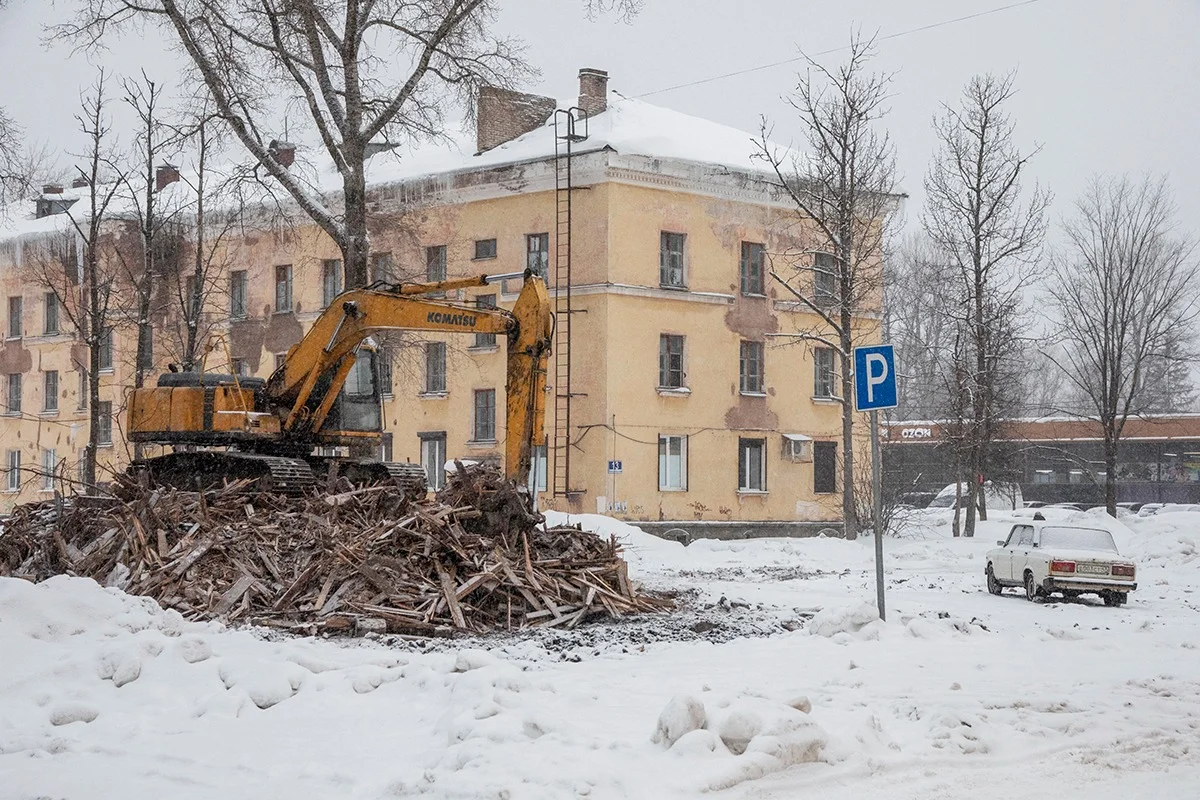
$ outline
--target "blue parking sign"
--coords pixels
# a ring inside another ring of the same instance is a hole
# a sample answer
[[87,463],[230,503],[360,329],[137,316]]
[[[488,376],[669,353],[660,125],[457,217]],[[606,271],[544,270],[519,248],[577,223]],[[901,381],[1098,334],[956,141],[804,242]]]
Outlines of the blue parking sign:
[[853,352],[855,379],[855,408],[859,411],[869,411],[897,407],[897,388],[894,361],[893,345],[877,345],[855,348]]

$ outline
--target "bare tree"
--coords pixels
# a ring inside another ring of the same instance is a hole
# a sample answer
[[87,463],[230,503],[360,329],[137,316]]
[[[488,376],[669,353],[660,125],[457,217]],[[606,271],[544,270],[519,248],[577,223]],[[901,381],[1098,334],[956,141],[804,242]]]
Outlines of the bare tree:
[[970,401],[965,433],[968,497],[964,536],[973,536],[980,484],[986,479],[990,452],[1002,421],[999,391],[1009,384],[1001,380],[1015,338],[1021,292],[1029,281],[1029,267],[1040,257],[1046,229],[1046,210],[1050,202],[1049,193],[1037,187],[1023,203],[1022,181],[1033,153],[1023,155],[1013,142],[1014,126],[1005,109],[1014,92],[1014,74],[1001,77],[989,75],[975,76],[967,83],[958,107],[945,106],[933,123],[939,147],[925,179],[926,201],[922,215],[922,226],[938,250],[948,258],[949,276],[956,286],[958,319],[966,339],[959,351],[966,361],[956,372]]
[[772,132],[764,121],[755,155],[767,163],[775,176],[775,187],[794,207],[800,246],[796,252],[779,254],[789,268],[784,276],[774,269],[772,275],[816,321],[795,334],[800,341],[832,349],[837,355],[842,409],[842,508],[847,537],[855,536],[859,527],[854,496],[854,471],[853,347],[877,335],[862,312],[878,311],[881,305],[883,252],[895,206],[895,154],[887,133],[876,130],[885,113],[891,75],[867,72],[875,51],[874,42],[855,34],[847,62],[831,71],[809,59],[809,68],[788,98],[808,145],[804,157],[786,153],[770,142]]
[[[337,3],[320,0],[83,0],[79,16],[70,24],[56,28],[55,35],[87,46],[98,44],[110,30],[141,22],[159,23],[192,63],[225,123],[265,173],[273,177],[302,209],[341,248],[347,288],[367,283],[370,246],[367,219],[365,161],[378,139],[389,143],[441,135],[444,113],[450,103],[469,99],[481,84],[509,85],[526,71],[518,44],[492,33],[495,0],[351,0]],[[285,129],[280,101],[289,101],[303,112],[303,133],[314,133],[342,179],[340,206],[312,188],[293,170],[280,140],[294,133]]]
[[1090,411],[1102,429],[1106,469],[1105,496],[1109,514],[1115,516],[1117,462],[1124,425],[1130,417],[1145,413],[1154,398],[1154,385],[1147,379],[1155,369],[1195,358],[1194,324],[1200,311],[1194,243],[1175,233],[1175,208],[1165,179],[1132,182],[1127,178],[1100,177],[1093,180],[1064,229],[1069,245],[1055,260],[1052,291],[1061,322],[1057,333],[1064,350],[1058,362],[1069,380],[1089,401]]
[[118,238],[113,234],[110,210],[125,177],[115,157],[110,124],[107,114],[106,76],[102,70],[89,93],[82,98],[80,112],[76,117],[88,146],[79,155],[84,165],[77,167],[79,180],[87,187],[84,197],[66,210],[67,227],[61,234],[50,236],[39,254],[27,266],[30,280],[54,295],[59,312],[69,321],[84,346],[82,356],[76,358],[76,366],[84,375],[89,415],[88,440],[84,453],[82,483],[90,489],[95,487],[97,453],[101,429],[100,374],[105,358],[112,353],[112,330],[116,307],[114,295],[119,292],[118,257]]
[[946,261],[925,237],[915,234],[907,237],[889,258],[884,290],[884,339],[895,345],[898,383],[898,406],[895,412],[900,419],[933,419],[944,413],[949,401],[944,373],[954,346],[955,325],[951,316],[945,313],[949,304]]

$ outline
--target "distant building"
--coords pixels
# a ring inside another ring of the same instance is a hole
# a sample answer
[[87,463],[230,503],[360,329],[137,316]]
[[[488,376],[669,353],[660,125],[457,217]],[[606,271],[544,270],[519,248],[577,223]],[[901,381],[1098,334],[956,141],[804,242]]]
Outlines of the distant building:
[[[837,523],[840,519],[841,408],[832,352],[771,336],[815,324],[816,318],[771,284],[771,254],[804,248],[811,233],[770,186],[747,133],[611,94],[603,71],[583,69],[573,126],[553,99],[488,88],[480,95],[476,139],[462,149],[428,146],[411,153],[376,155],[369,171],[373,280],[423,280],[534,270],[546,276],[557,308],[556,354],[552,357],[547,421],[548,449],[538,461],[543,506],[576,512],[602,512],[633,520],[727,520]],[[432,486],[441,484],[446,460],[498,458],[503,449],[504,345],[485,336],[404,335],[385,341],[385,457],[424,463]],[[339,251],[317,227],[300,218],[294,228],[241,235],[226,249],[219,286],[206,309],[229,349],[209,356],[208,367],[267,377],[341,288]],[[63,333],[5,343],[0,369],[21,376],[22,409],[0,420],[0,450],[21,452],[21,469],[50,445],[58,458],[75,459],[86,438],[74,393],[73,334]],[[114,408],[112,463],[129,458],[118,429],[134,331],[117,329],[112,373],[103,390]],[[36,236],[26,225],[7,239],[0,228],[0,286],[23,299],[27,325],[39,296],[18,281],[17,254]],[[504,307],[515,299],[519,280],[495,288],[458,292],[451,300]],[[44,418],[36,408],[44,369],[59,371],[60,409]],[[5,504],[40,496],[43,484],[12,478]],[[570,197],[570,292],[566,282],[566,201]],[[877,326],[877,309],[860,320],[866,329]],[[159,349],[153,356],[160,369],[169,359]],[[162,328],[176,324],[164,311]]]
[[[1086,503],[1090,505],[1103,503],[1106,475],[1101,428],[1095,421],[1077,418],[1018,419],[1005,424],[999,444],[1026,501]],[[1131,418],[1126,424],[1119,448],[1117,502],[1155,502],[1200,503],[1200,413]],[[945,429],[938,421],[895,421],[886,426],[883,452],[884,478],[896,490],[936,491],[955,482],[953,457],[945,440]]]

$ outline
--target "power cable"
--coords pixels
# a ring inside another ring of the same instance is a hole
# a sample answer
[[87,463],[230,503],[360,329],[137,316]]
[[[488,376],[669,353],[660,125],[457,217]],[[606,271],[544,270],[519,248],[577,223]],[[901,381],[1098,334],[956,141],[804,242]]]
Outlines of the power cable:
[[[839,52],[850,49],[849,44],[807,55],[803,55],[770,63],[657,89],[631,96],[638,99],[675,90],[713,82],[728,78],[751,73]],[[970,20],[1037,3],[1042,0],[1024,0],[1015,3],[951,19],[925,25],[883,36],[877,37],[874,41],[881,42]]]

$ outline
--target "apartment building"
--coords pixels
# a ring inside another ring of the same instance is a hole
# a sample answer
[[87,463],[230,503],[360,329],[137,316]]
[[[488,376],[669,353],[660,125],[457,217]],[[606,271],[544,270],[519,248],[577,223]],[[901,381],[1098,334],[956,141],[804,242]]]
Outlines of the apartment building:
[[[489,88],[480,98],[476,140],[457,149],[437,147],[375,157],[371,166],[373,278],[418,280],[534,270],[547,277],[558,312],[548,403],[548,446],[537,464],[541,506],[576,512],[600,512],[635,520],[712,520],[839,521],[841,407],[833,351],[796,342],[788,333],[817,326],[817,318],[776,287],[767,273],[775,254],[812,247],[789,205],[778,197],[753,158],[750,134],[610,93],[600,70],[582,70],[578,106],[570,121],[555,100]],[[446,460],[499,458],[504,444],[504,343],[486,335],[403,334],[385,342],[385,457],[423,463],[432,486],[441,485]],[[300,224],[288,231],[248,235],[231,241],[223,258],[222,290],[210,299],[208,312],[222,341],[207,366],[266,377],[342,287],[338,249],[314,226]],[[0,356],[8,371],[22,375],[22,402],[36,404],[41,371],[59,366],[61,404],[69,405],[71,336],[54,335]],[[61,409],[49,423],[36,412],[0,421],[0,445],[37,460],[42,446],[25,447],[60,424],[75,436],[54,444],[56,456],[79,446],[78,420]],[[519,279],[456,294],[451,300],[504,307],[515,301]],[[802,285],[818,300],[831,292],[816,252]],[[566,313],[564,202],[570,196],[570,310]],[[107,390],[114,393],[126,378],[117,356]],[[118,396],[113,454],[122,453]],[[863,314],[863,331],[874,331],[878,315]],[[0,242],[0,283],[10,282]],[[569,189],[564,177],[568,143],[571,149]],[[132,345],[129,336],[114,340],[116,350]]]

